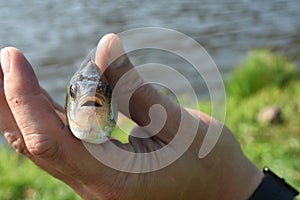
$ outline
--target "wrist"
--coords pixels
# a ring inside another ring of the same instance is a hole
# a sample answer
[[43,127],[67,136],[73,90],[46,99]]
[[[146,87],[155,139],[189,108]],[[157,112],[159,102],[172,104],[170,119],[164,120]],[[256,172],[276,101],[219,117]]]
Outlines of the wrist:
[[252,163],[245,157],[243,159],[239,158],[239,162],[235,162],[235,164],[231,163],[229,168],[227,165],[227,170],[222,173],[223,178],[216,182],[220,182],[219,188],[221,189],[215,191],[219,194],[213,199],[220,199],[227,200],[235,199],[239,200],[248,199],[254,192],[261,182],[264,176],[262,172]]
[[231,196],[230,194],[228,195],[229,199],[248,199],[254,192],[258,186],[259,186],[263,179],[264,175],[256,166],[247,159],[247,164],[244,165],[246,166],[242,168],[240,172],[237,172],[236,176],[237,176],[235,181],[231,184],[235,184],[235,187],[231,187],[231,190],[233,195]]

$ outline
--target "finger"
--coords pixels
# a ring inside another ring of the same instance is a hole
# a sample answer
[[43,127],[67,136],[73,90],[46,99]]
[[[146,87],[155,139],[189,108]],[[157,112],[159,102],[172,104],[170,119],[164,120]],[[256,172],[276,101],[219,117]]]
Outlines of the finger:
[[[39,84],[31,66],[22,53],[15,48],[9,47],[1,51],[1,63],[4,76],[4,91],[6,100],[17,125],[24,139],[28,152],[27,156],[44,169],[51,173],[54,169],[68,176],[79,180],[84,183],[94,184],[98,181],[93,177],[101,177],[104,167],[108,171],[105,167],[91,156],[80,141],[73,137],[71,133],[58,116],[50,103],[41,93]],[[87,176],[87,172],[93,176]]]
[[[40,109],[38,104],[36,104],[36,107],[28,105],[27,101],[33,101],[33,106],[38,100],[39,90],[39,86],[33,72],[32,68],[28,62],[17,49],[13,48],[5,48],[1,50],[1,64],[4,76],[4,88],[5,102],[7,102],[8,106],[6,106],[7,110],[5,117],[9,116],[6,121],[10,123],[16,122],[14,126],[9,126],[5,127],[8,133],[16,132],[16,128],[19,133],[24,131],[25,135],[22,135],[25,140],[26,146],[30,147],[29,151],[34,150],[34,145],[32,140],[26,140],[31,135],[35,134],[34,130],[39,130],[39,129],[34,121],[39,121],[36,114],[33,114],[33,110]],[[10,115],[7,114],[9,110],[12,111]]]
[[[55,149],[52,147],[57,147],[57,141],[53,139],[58,137],[57,130],[52,130],[57,127],[61,128],[65,126],[59,119],[51,106],[41,94],[39,84],[31,66],[21,52],[14,48],[10,47],[1,50],[1,62],[4,75],[4,89],[6,100],[13,115],[17,125],[23,135],[23,137],[29,152],[34,155],[41,154],[51,157],[55,153]],[[46,129],[47,130],[52,133],[51,137],[45,134]],[[45,155],[42,153],[47,152]]]
[[[163,131],[160,131],[159,135],[166,140],[170,140],[176,132],[180,118],[181,109],[166,98],[158,93],[154,88],[149,85],[147,85],[143,79],[135,69],[124,52],[121,42],[117,35],[113,34],[108,34],[101,39],[97,47],[95,59],[95,62],[104,73],[110,84],[113,88],[116,103],[119,110],[127,116],[132,118],[138,125],[143,126],[156,127],[161,125],[155,123],[154,117],[157,123],[164,122],[163,127]],[[153,118],[150,118],[149,113],[151,107],[156,104],[161,105],[159,109],[153,109]],[[148,131],[153,132],[158,132],[155,130],[150,130],[153,128],[149,128]]]
[[11,144],[15,149],[18,153],[25,154],[26,150],[26,147],[23,140],[22,135],[21,135],[14,118],[8,105],[5,96],[4,91],[3,76],[3,72],[1,67],[0,70],[0,119],[0,130],[4,135],[9,144]]

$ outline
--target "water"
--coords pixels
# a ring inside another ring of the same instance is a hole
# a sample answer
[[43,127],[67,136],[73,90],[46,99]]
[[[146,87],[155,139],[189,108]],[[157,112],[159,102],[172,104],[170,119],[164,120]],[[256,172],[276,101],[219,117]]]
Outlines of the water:
[[[299,34],[300,28],[300,14],[298,10],[300,4],[300,0],[291,0],[287,1],[279,0],[232,0],[220,1],[216,0],[156,1],[145,1],[141,2],[132,0],[123,1],[69,0],[36,1],[30,0],[26,1],[16,0],[7,1],[1,0],[0,5],[0,47],[11,45],[18,47],[23,51],[33,65],[42,86],[46,88],[57,101],[63,104],[65,99],[65,89],[68,81],[85,56],[97,43],[100,37],[106,33],[113,32],[117,33],[128,29],[149,26],[167,27],[184,33],[193,38],[206,48],[216,63],[222,73],[226,76],[232,67],[238,64],[246,55],[249,50],[260,47],[267,47],[283,53],[298,64],[300,60],[300,38]],[[168,64],[168,58],[157,58],[154,52],[146,55],[133,55],[135,62],[142,63],[146,60],[163,60]],[[186,73],[192,77],[193,73],[186,67]],[[206,87],[202,84],[198,84],[199,89]],[[169,62],[174,63],[174,59]]]

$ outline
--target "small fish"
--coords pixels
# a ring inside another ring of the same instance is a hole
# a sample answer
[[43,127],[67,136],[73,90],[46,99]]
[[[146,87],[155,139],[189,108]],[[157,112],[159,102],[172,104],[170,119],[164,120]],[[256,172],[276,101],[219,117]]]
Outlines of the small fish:
[[66,113],[69,127],[75,137],[87,142],[97,144],[101,144],[108,140],[108,135],[109,137],[116,124],[116,117],[111,99],[112,97],[112,90],[103,74],[93,61],[95,51],[93,51],[85,60],[77,72],[72,77],[67,89],[66,102]]

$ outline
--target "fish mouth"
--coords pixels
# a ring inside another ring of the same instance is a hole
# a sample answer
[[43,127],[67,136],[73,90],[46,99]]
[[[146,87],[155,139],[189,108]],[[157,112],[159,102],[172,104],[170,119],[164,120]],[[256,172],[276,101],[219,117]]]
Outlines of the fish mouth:
[[90,96],[92,97],[86,97],[81,101],[80,106],[83,107],[95,107],[99,108],[103,107],[103,103],[101,99],[99,97],[95,96]]

